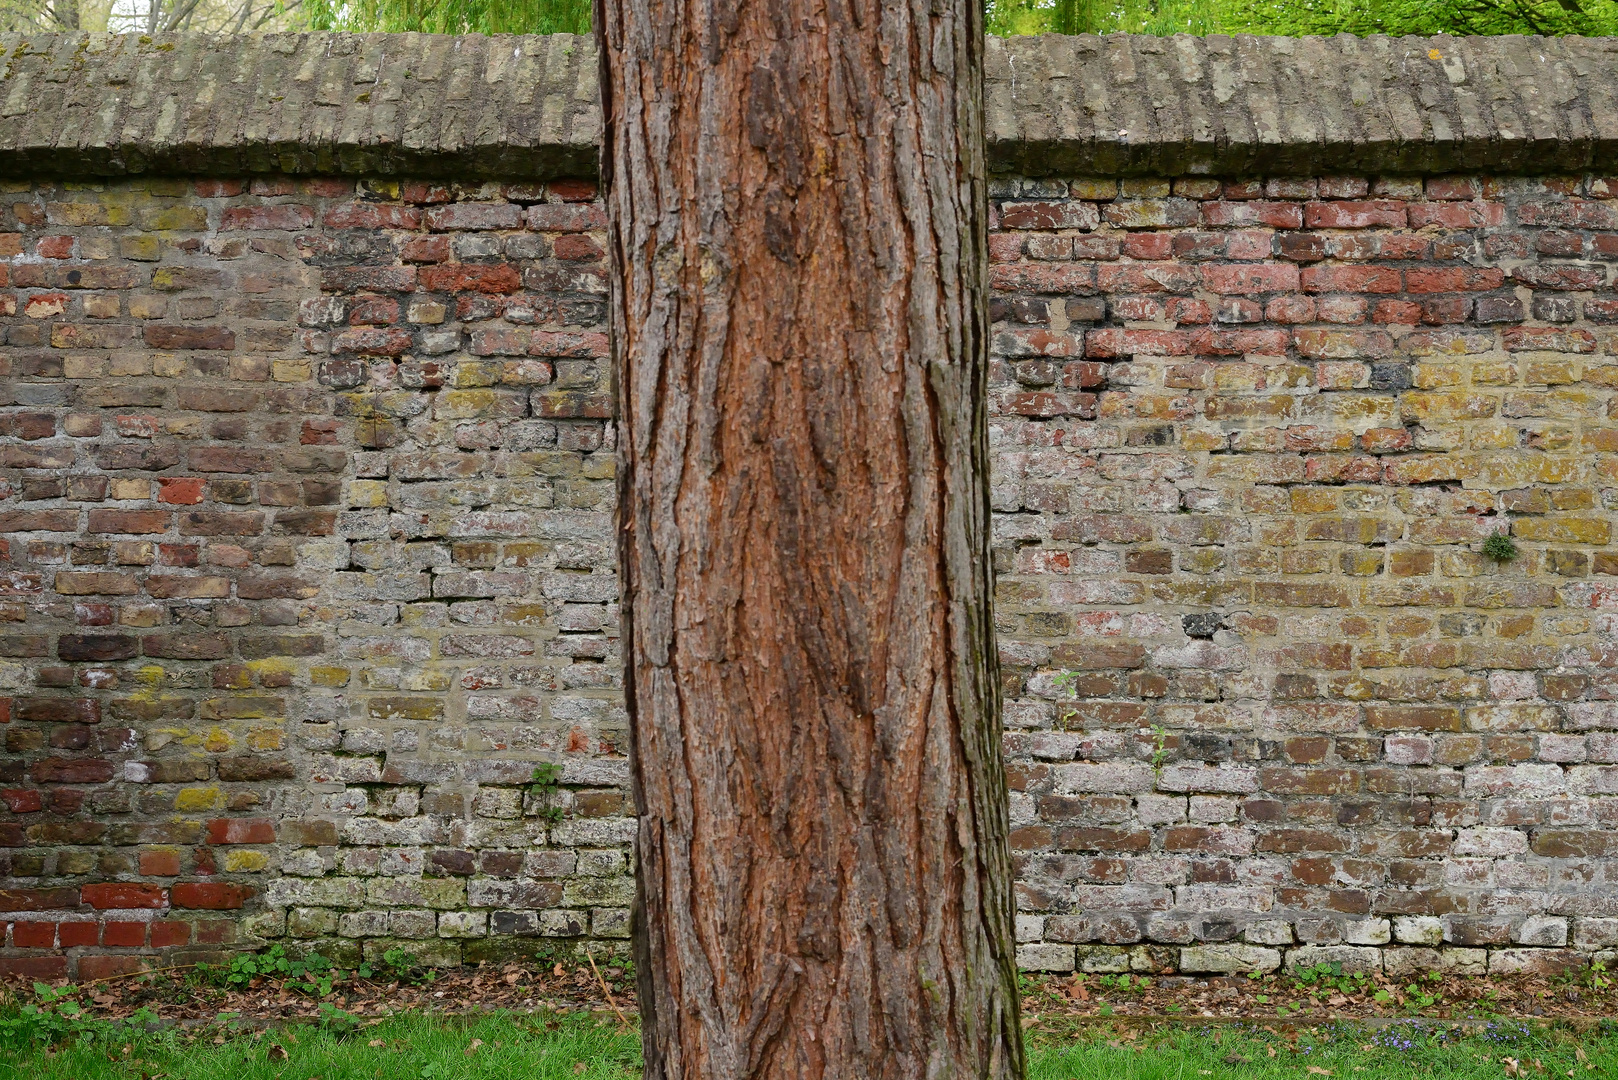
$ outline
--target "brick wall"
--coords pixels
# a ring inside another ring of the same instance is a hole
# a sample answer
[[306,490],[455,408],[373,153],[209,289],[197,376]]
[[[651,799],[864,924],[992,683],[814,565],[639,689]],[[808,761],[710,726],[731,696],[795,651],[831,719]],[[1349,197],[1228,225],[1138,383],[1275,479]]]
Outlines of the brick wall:
[[[1471,971],[1553,967],[1618,943],[1618,648],[1618,559],[1610,545],[1618,488],[1618,308],[1611,273],[1618,245],[1618,183],[1601,178],[1446,178],[1002,182],[996,189],[994,434],[997,567],[1024,965],[1043,969],[1229,971],[1325,958],[1401,971],[1440,965]],[[1479,550],[1498,531],[1512,536],[1520,556],[1501,564]]]
[[[1604,178],[1237,181],[999,180],[994,193],[996,558],[1024,966],[1038,968],[1229,970],[1324,956],[1397,969],[1555,966],[1618,944],[1618,698],[1612,505],[1618,498],[1618,426],[1607,414],[1618,379],[1618,203]],[[0,901],[7,927],[0,971],[99,975],[273,938],[314,945],[346,961],[401,944],[438,963],[521,955],[588,938],[621,948],[631,887],[611,546],[612,456],[598,209],[588,182],[472,186],[306,179],[10,186],[0,209],[0,677],[7,754],[0,763]],[[1510,532],[1521,555],[1501,565],[1479,551],[1493,532]],[[529,790],[538,762],[562,765],[557,789]]]
[[[588,182],[461,189],[432,184],[262,180],[11,186],[0,213],[0,620],[0,719],[5,720],[0,861],[8,935],[0,971],[97,976],[128,969],[151,950],[176,963],[264,937],[311,941],[346,962],[402,943],[437,963],[524,954],[561,936],[625,937],[628,899],[623,745],[611,548],[612,481],[599,210]],[[539,761],[563,764],[558,791],[527,790]]]

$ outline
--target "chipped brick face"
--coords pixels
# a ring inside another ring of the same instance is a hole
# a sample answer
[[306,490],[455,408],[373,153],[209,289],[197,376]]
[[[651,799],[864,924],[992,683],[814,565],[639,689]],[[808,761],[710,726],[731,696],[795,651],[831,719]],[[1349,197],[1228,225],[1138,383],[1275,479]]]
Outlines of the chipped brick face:
[[[1000,628],[1023,966],[1051,970],[1243,970],[1323,957],[1392,971],[1551,968],[1618,945],[1618,661],[1615,657],[1618,337],[1618,185],[1601,178],[999,180],[994,187],[992,429]],[[317,947],[345,961],[401,945],[436,963],[523,955],[586,937],[622,945],[632,889],[611,531],[613,484],[600,210],[589,182],[473,186],[310,179],[14,186],[0,205],[0,684],[3,970],[91,977],[272,938]],[[1510,564],[1484,557],[1482,541],[1504,530],[1520,551]],[[555,791],[530,787],[540,761],[563,765]]]
[[[525,954],[565,937],[625,938],[631,885],[610,532],[613,499],[600,208],[579,181],[516,187],[264,179],[7,188],[0,229],[0,711],[7,751],[0,765],[0,904],[8,929],[0,971],[96,977],[129,969],[153,953],[181,961],[264,938],[307,942],[348,961],[401,944],[435,963]],[[563,764],[559,789],[528,790],[538,761]]]

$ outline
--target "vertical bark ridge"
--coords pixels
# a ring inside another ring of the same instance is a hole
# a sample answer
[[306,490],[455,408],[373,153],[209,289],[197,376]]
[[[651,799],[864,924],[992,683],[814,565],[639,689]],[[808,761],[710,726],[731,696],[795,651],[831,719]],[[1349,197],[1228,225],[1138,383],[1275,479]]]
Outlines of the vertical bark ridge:
[[598,0],[619,401],[620,561],[639,830],[637,948],[648,1078],[1003,1077],[1020,1075],[1007,834],[987,556],[985,229],[980,11],[973,0],[783,0]]

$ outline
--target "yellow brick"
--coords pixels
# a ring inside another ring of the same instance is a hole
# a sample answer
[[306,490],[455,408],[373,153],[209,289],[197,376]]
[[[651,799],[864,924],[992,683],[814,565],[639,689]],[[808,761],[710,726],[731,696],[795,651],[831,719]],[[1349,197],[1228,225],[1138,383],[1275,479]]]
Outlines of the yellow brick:
[[231,849],[226,854],[224,868],[226,872],[238,872],[247,873],[261,871],[267,868],[269,864],[268,856],[262,851],[253,850]]
[[165,378],[184,378],[190,373],[190,365],[186,357],[171,353],[155,353],[151,355],[152,367],[152,372],[155,376]]
[[267,658],[248,661],[245,666],[263,682],[265,676],[276,676],[289,677],[296,671],[295,666],[285,658]]
[[135,234],[117,238],[119,254],[124,258],[136,261],[157,261],[161,256],[161,243],[158,237],[147,234]]
[[1170,195],[1171,185],[1169,180],[1153,178],[1133,178],[1122,180],[1120,187],[1121,196],[1127,198],[1162,198]]
[[223,793],[216,787],[182,789],[176,796],[175,809],[182,812],[203,812],[223,809],[225,802]]
[[1225,566],[1225,555],[1221,549],[1210,547],[1197,547],[1181,553],[1179,560],[1180,568],[1186,572],[1200,574],[1211,574],[1219,572]]
[[109,496],[115,500],[144,500],[149,498],[151,493],[151,482],[146,479],[113,479],[109,485]]
[[120,315],[121,305],[117,295],[109,293],[86,295],[83,299],[83,304],[86,315],[91,318],[111,318]]
[[1219,429],[1199,428],[1183,428],[1180,433],[1180,447],[1187,452],[1214,451],[1225,449],[1228,441],[1228,435]]
[[1611,532],[1610,523],[1600,518],[1548,517],[1523,517],[1514,522],[1512,528],[1513,534],[1522,540],[1591,544],[1605,544],[1609,542]]
[[1451,391],[1447,392],[1413,392],[1402,395],[1398,402],[1403,419],[1419,421],[1438,419],[1472,419],[1492,417],[1497,414],[1499,403],[1495,395]]
[[131,294],[128,299],[130,316],[142,319],[153,319],[163,317],[167,311],[168,299],[164,296],[148,294]]
[[407,671],[402,681],[401,688],[406,690],[440,692],[451,690],[453,683],[452,673],[436,669],[413,669]]
[[[500,382],[504,364],[498,361],[463,361],[455,366],[451,379],[451,385],[457,388],[473,388],[494,386]],[[492,394],[480,408],[485,408],[493,402]],[[479,398],[474,400],[485,401]]]
[[1338,492],[1328,488],[1293,488],[1290,493],[1293,513],[1308,514],[1326,513],[1338,508]]
[[1508,362],[1485,362],[1474,365],[1472,369],[1472,385],[1511,385],[1516,383],[1518,374],[1516,365]]
[[406,316],[408,321],[417,324],[435,325],[443,322],[447,314],[446,306],[441,302],[429,300],[418,300],[409,305]]
[[143,377],[153,373],[153,355],[140,352],[118,352],[110,356],[110,375],[122,377]]
[[1572,383],[1580,380],[1577,361],[1563,360],[1555,361],[1535,361],[1527,364],[1524,373],[1524,382],[1530,385],[1547,385]]
[[222,729],[216,727],[209,730],[205,735],[203,741],[203,748],[212,753],[226,753],[233,747],[235,740],[229,733]]
[[1214,373],[1215,388],[1222,391],[1255,391],[1264,383],[1264,368],[1256,364],[1232,362],[1218,364]]
[[282,382],[298,382],[307,381],[312,375],[312,366],[308,361],[296,360],[275,360],[271,366],[271,377],[273,381]]
[[1412,370],[1412,384],[1418,388],[1427,389],[1460,385],[1463,380],[1463,368],[1457,364],[1441,364],[1424,363],[1415,365]]
[[243,381],[262,382],[269,379],[270,361],[267,357],[249,356],[232,356],[229,361],[229,377],[234,380]]
[[388,506],[387,485],[385,481],[373,480],[353,480],[348,483],[347,504],[351,507],[374,508]]
[[63,357],[63,374],[68,379],[92,379],[104,377],[108,374],[108,361],[105,356],[90,354],[69,354]]
[[246,740],[249,748],[256,751],[269,751],[281,749],[284,745],[284,731],[278,727],[261,727],[250,730]]
[[1070,181],[1070,193],[1072,198],[1087,200],[1109,200],[1117,197],[1120,183],[1114,179],[1081,178]]
[[1468,444],[1470,448],[1478,450],[1499,449],[1510,449],[1516,447],[1518,430],[1514,425],[1492,422],[1468,426],[1467,432]]
[[319,666],[310,668],[309,674],[312,685],[328,687],[339,687],[347,685],[351,676],[349,669],[338,667]]
[[119,623],[126,626],[137,627],[152,627],[160,625],[166,620],[167,612],[162,606],[154,604],[130,604],[122,607],[119,612]]
[[206,212],[202,207],[179,205],[158,209],[147,209],[140,212],[140,227],[147,229],[165,231],[204,231],[208,225]]

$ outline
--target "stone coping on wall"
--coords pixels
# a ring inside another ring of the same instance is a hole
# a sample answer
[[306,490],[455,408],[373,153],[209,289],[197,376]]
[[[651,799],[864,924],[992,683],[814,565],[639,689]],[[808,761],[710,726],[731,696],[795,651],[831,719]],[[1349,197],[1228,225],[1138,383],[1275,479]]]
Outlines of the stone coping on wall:
[[[1618,38],[1283,38],[1224,36],[1045,35],[988,41],[986,116],[991,170],[1025,175],[1318,175],[1336,172],[1421,174],[1602,169],[1618,163]],[[594,43],[586,36],[299,35],[0,35],[0,174],[14,177],[282,173],[514,179],[593,175],[600,128]]]

